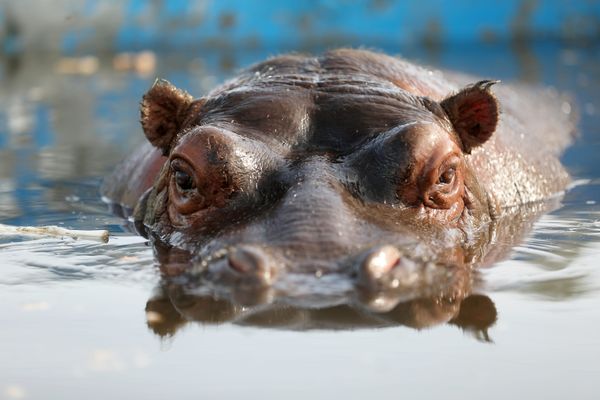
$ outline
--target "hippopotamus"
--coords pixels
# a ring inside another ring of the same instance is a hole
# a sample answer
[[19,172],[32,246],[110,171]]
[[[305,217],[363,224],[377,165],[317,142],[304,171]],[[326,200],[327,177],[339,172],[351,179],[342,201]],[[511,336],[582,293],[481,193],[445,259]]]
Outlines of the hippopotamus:
[[[380,312],[390,312],[399,302],[422,298],[466,299],[476,278],[472,271],[502,258],[530,227],[532,218],[547,209],[547,201],[561,195],[571,179],[559,159],[574,133],[573,113],[564,112],[566,99],[552,90],[506,84],[453,72],[435,70],[397,58],[365,50],[337,49],[318,56],[283,55],[258,63],[201,97],[194,97],[165,80],[157,80],[141,99],[141,123],[147,142],[120,165],[103,186],[103,195],[126,212],[138,232],[152,241],[165,276],[189,276],[206,292],[241,303],[273,303],[279,298],[294,298],[297,306],[318,306],[329,293],[354,293],[352,300]],[[334,295],[328,304],[345,303]]]

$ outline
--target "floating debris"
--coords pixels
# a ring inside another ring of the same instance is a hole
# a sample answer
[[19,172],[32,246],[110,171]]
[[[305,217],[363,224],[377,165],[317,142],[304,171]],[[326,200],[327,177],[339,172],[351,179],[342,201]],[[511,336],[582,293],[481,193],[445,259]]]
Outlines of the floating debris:
[[100,241],[106,244],[109,240],[109,232],[106,230],[73,230],[55,226],[43,226],[39,227],[23,226],[15,226],[0,224],[0,236],[15,235],[34,235],[60,237],[69,237],[75,239],[83,239]]

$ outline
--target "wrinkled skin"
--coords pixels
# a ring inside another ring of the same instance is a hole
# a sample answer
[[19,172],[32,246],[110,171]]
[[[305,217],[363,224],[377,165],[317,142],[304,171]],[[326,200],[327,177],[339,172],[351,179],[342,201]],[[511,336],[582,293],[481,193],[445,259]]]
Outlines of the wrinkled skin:
[[404,61],[371,52],[341,49],[318,57],[281,56],[257,65],[197,100],[165,81],[157,81],[142,99],[142,126],[149,143],[126,161],[104,185],[104,195],[133,213],[136,229],[153,241],[165,276],[187,276],[200,297],[215,297],[232,304],[285,303],[304,309],[354,303],[380,313],[389,313],[406,301],[448,301],[455,305],[437,322],[458,319],[460,302],[468,297],[476,280],[473,267],[487,265],[504,256],[546,206],[542,202],[562,192],[570,179],[558,160],[573,131],[572,119],[560,110],[562,99],[550,92],[523,89],[448,73],[432,72]]

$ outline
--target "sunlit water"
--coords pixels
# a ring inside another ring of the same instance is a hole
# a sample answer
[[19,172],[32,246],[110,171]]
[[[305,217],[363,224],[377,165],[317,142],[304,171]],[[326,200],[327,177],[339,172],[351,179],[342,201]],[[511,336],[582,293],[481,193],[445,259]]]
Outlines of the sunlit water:
[[127,233],[122,220],[110,214],[97,193],[101,178],[141,139],[137,110],[140,97],[157,74],[198,95],[233,72],[225,69],[232,61],[240,66],[264,58],[265,53],[244,53],[232,59],[230,55],[211,54],[203,60],[171,55],[169,63],[158,56],[157,70],[148,75],[113,71],[110,59],[101,60],[99,70],[90,75],[61,74],[51,67],[60,61],[29,56],[1,62],[0,77],[0,223],[19,225],[60,225],[80,229],[110,229],[109,244],[58,238],[0,237],[0,399],[201,398],[491,398],[596,399],[600,392],[600,167],[600,47],[567,47],[545,43],[515,50],[505,46],[446,49],[433,53],[405,50],[404,55],[428,63],[506,80],[517,79],[554,86],[570,92],[579,104],[581,136],[562,158],[578,182],[562,199],[562,207],[540,218],[524,242],[515,248],[510,258],[482,271],[483,285],[480,291],[491,298],[499,315],[484,336],[445,323],[421,330],[400,326],[339,330],[315,329],[305,330],[258,328],[234,323],[206,324],[178,319],[168,335],[159,336],[149,324],[146,302],[156,296],[159,279],[152,252],[143,239]]

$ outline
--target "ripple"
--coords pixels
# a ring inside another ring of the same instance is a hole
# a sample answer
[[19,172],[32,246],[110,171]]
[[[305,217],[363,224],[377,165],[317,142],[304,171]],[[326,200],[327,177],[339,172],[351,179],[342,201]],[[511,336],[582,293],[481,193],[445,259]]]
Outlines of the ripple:
[[548,299],[565,299],[596,294],[600,291],[600,269],[598,265],[600,250],[600,209],[597,201],[590,202],[583,199],[589,199],[589,194],[598,190],[598,182],[589,182],[574,188],[566,197],[564,208],[544,216],[536,223],[530,236],[520,245],[514,248],[510,259],[499,263],[493,267],[482,271],[485,289],[492,291],[514,291]]
[[154,282],[156,277],[152,252],[143,238],[132,236],[113,236],[108,244],[79,240],[48,238],[38,238],[0,244],[0,257],[4,260],[0,277],[0,285],[46,284],[85,279],[95,279],[135,283],[146,282]]

